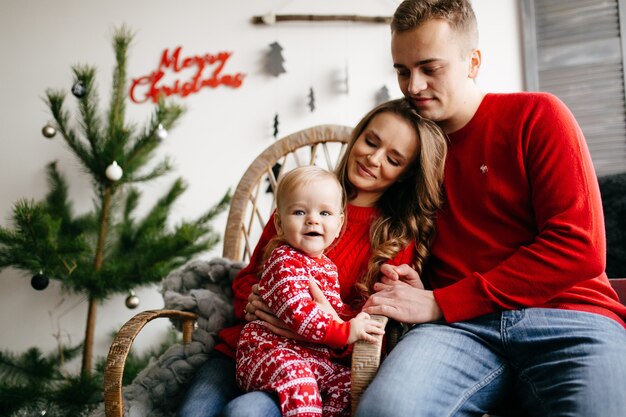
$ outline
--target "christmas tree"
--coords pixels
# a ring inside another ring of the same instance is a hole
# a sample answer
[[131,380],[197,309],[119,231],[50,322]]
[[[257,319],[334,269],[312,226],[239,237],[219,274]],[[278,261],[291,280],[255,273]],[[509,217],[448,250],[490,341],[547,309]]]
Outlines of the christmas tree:
[[286,71],[283,65],[284,59],[282,53],[283,48],[281,46],[278,42],[273,42],[270,46],[270,51],[267,58],[267,64],[266,62],[268,72],[276,77],[277,77],[281,74],[286,72]]
[[95,194],[93,210],[85,214],[75,215],[70,201],[68,183],[54,162],[49,164],[47,170],[49,192],[42,201],[21,200],[14,204],[10,227],[0,227],[0,271],[10,265],[32,276],[31,284],[37,289],[46,288],[49,279],[60,280],[65,291],[86,295],[89,302],[82,358],[82,375],[89,375],[92,367],[97,304],[115,294],[128,293],[134,288],[160,281],[168,272],[202,251],[208,250],[220,240],[209,222],[227,207],[230,197],[229,192],[213,207],[197,219],[182,222],[173,228],[168,227],[168,218],[174,202],[187,189],[182,179],[176,179],[166,193],[140,218],[135,214],[142,195],[135,184],[151,180],[170,172],[172,168],[168,158],[156,163],[151,163],[159,145],[183,113],[182,106],[159,101],[148,123],[141,129],[124,119],[127,87],[126,72],[127,53],[133,37],[127,27],[114,30],[113,45],[116,60],[110,103],[104,118],[99,115],[98,98],[95,86],[95,67],[76,64],[73,68],[74,83],[71,90],[77,101],[78,123],[74,126],[65,107],[66,92],[48,89],[45,100],[54,118],[54,125],[45,126],[43,134],[49,138],[58,132],[91,180]]

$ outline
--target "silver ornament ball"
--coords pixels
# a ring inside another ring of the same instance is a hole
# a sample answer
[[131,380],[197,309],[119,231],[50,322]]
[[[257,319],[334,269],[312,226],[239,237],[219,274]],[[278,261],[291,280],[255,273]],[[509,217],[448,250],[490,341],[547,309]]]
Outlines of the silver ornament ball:
[[155,132],[155,136],[160,140],[164,140],[166,139],[168,135],[168,131],[164,128],[162,124],[159,124]]
[[46,124],[42,129],[42,134],[47,138],[53,138],[56,134],[57,132],[55,128],[49,124]]
[[71,91],[74,96],[80,99],[84,97],[87,93],[87,89],[85,85],[84,85],[82,81],[77,81],[72,87]]
[[130,309],[134,309],[138,307],[140,303],[140,299],[133,293],[132,293],[126,298],[125,303],[126,307]]

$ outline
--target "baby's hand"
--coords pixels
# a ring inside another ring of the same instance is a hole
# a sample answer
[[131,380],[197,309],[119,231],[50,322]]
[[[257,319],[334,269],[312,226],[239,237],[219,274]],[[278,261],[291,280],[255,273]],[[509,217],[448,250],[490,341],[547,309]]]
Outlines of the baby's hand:
[[384,324],[370,318],[370,315],[364,312],[360,312],[357,316],[350,320],[350,334],[348,340],[348,344],[354,343],[358,340],[363,340],[372,343],[376,343],[376,337],[373,335],[384,335]]

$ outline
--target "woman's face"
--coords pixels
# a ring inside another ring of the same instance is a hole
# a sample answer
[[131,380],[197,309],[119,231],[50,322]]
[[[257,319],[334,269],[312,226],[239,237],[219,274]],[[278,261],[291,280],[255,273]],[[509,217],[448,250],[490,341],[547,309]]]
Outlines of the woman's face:
[[350,202],[355,205],[362,206],[373,206],[384,192],[388,188],[400,178],[417,156],[418,146],[418,140],[417,133],[412,125],[399,115],[389,112],[382,112],[373,117],[362,133],[355,142],[348,157],[348,178],[358,194]]

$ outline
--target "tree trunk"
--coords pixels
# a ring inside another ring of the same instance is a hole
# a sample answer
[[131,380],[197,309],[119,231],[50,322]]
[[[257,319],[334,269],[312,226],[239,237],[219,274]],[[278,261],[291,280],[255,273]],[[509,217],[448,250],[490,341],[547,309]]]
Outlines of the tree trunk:
[[[97,300],[94,296],[90,294],[83,350],[83,358],[81,371],[83,375],[90,375],[92,370],[94,337],[97,305]],[[102,208],[100,228],[96,250],[94,265],[94,272],[99,271],[102,266],[104,259],[104,253],[110,213],[113,190],[111,186],[107,185],[104,190],[102,198]]]
[[82,367],[82,374],[87,376],[91,374],[93,358],[93,350],[95,326],[96,318],[97,300],[90,296],[89,301],[86,328],[83,350]]

